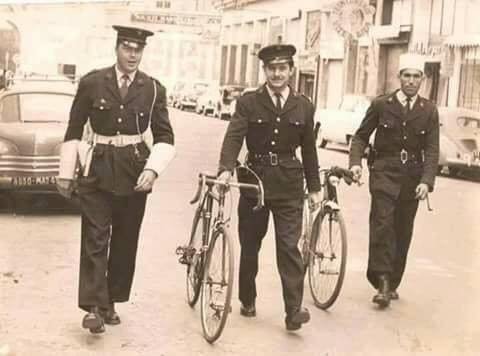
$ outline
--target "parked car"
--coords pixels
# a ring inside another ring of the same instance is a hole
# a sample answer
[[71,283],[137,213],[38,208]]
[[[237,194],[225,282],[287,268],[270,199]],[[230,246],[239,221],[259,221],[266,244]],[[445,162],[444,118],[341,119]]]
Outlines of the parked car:
[[208,87],[206,91],[198,97],[196,104],[195,111],[199,114],[207,115],[210,114],[215,117],[218,117],[218,111],[219,105],[221,98],[221,90],[218,85],[213,85]]
[[233,115],[235,111],[235,107],[236,101],[242,94],[245,87],[243,86],[228,85],[221,88],[221,98],[218,104],[218,115],[222,120],[226,120],[230,119]]
[[316,126],[321,125],[317,137],[317,142],[319,146],[323,148],[329,143],[333,143],[349,145],[350,140],[358,128],[365,115],[366,111],[370,105],[372,98],[366,96],[356,95],[345,95],[338,109],[322,109],[316,110],[314,118]]
[[183,89],[186,84],[185,81],[177,81],[173,86],[171,90],[168,94],[167,101],[167,105],[177,108],[179,104],[181,93]]
[[75,94],[75,85],[67,81],[29,81],[25,80],[16,82],[10,87],[0,91],[0,191],[12,191],[45,192],[56,193],[55,184],[59,169],[59,151],[66,129],[69,117],[70,108]]
[[480,173],[480,157],[479,153],[480,147],[480,112],[461,108],[439,107],[440,129],[440,149],[439,172],[446,171],[451,175],[455,176],[461,173]]
[[187,109],[195,109],[197,103],[198,97],[202,95],[209,87],[211,85],[207,82],[201,81],[195,81],[191,82],[187,82],[179,91],[176,102],[176,107],[182,110]]

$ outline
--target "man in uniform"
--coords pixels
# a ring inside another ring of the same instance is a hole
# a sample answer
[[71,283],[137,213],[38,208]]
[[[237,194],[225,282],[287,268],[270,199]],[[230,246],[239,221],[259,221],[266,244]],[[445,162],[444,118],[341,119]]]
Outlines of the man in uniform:
[[369,185],[371,196],[369,255],[367,278],[378,291],[372,301],[382,307],[387,307],[391,301],[399,298],[397,290],[403,275],[413,230],[414,221],[419,201],[427,198],[427,194],[433,191],[439,156],[439,121],[437,109],[434,104],[419,96],[418,92],[423,80],[424,63],[421,57],[413,54],[405,54],[400,57],[399,76],[401,87],[392,94],[379,97],[373,101],[352,141],[350,153],[350,168],[357,180],[361,177],[361,159],[372,132],[376,130],[375,140],[369,158],[369,168],[370,172]]
[[[85,125],[89,119],[92,130],[93,153],[90,164],[86,163],[74,193],[80,203],[82,214],[79,298],[79,307],[87,312],[81,325],[94,333],[104,332],[104,323],[113,325],[121,323],[113,303],[126,302],[129,298],[134,272],[139,232],[145,209],[147,195],[151,190],[155,180],[174,156],[174,136],[168,115],[165,88],[157,81],[138,69],[147,37],[154,34],[149,31],[130,27],[112,26],[117,31],[116,56],[116,65],[107,68],[90,72],[81,79],[71,109],[69,122],[61,152],[61,166],[57,187],[65,197],[70,197],[74,189],[75,163],[80,150]],[[144,138],[148,130],[153,138],[153,145],[150,149]]]
[[[311,203],[316,205],[320,200],[320,187],[317,156],[313,131],[314,106],[307,98],[295,92],[288,84],[294,70],[293,56],[296,51],[294,45],[270,45],[261,49],[258,55],[263,62],[263,68],[267,83],[256,90],[240,97],[224,138],[220,156],[219,179],[227,182],[231,177],[242,145],[245,139],[248,150],[247,164],[254,170],[263,182],[265,193],[265,207],[259,211],[252,211],[257,201],[245,191],[241,193],[238,209],[241,252],[239,279],[239,298],[242,304],[240,311],[242,316],[251,317],[256,316],[255,299],[257,295],[255,280],[258,270],[258,255],[263,237],[267,232],[269,213],[272,212],[275,225],[277,260],[282,285],[286,316],[285,322],[287,330],[297,330],[310,319],[308,310],[302,307],[304,271],[301,255],[297,246],[301,234],[304,187],[305,176]],[[300,146],[302,161],[297,158],[295,150]]]

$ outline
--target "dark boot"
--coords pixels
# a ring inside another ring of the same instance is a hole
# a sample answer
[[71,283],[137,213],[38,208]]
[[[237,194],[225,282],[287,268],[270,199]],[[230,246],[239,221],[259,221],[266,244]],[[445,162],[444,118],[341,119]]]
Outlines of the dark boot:
[[121,323],[121,321],[119,315],[117,314],[115,310],[114,304],[115,303],[111,302],[108,307],[107,309],[100,309],[100,315],[103,317],[105,324],[112,325],[117,325]]
[[294,331],[300,329],[302,326],[302,324],[307,323],[310,319],[310,315],[308,309],[304,308],[298,308],[287,313],[287,315],[285,319],[286,329],[289,331]]
[[249,317],[255,317],[256,315],[256,311],[255,302],[252,303],[247,305],[246,305],[242,303],[241,307],[240,308],[240,313],[242,316]]
[[89,312],[84,317],[82,321],[82,327],[91,331],[89,332],[96,334],[105,332],[104,321],[99,312],[98,308],[96,307],[92,307]]
[[372,302],[378,304],[380,308],[384,308],[389,306],[391,297],[390,292],[389,280],[388,275],[384,274],[383,274],[378,277],[378,293],[374,296]]

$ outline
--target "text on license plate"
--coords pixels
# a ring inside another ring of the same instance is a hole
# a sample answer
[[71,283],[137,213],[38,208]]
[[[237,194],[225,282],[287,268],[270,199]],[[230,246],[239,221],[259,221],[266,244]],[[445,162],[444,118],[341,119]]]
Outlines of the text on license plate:
[[11,180],[11,184],[15,186],[37,185],[44,185],[55,184],[57,179],[53,176],[41,176],[39,177],[13,177]]

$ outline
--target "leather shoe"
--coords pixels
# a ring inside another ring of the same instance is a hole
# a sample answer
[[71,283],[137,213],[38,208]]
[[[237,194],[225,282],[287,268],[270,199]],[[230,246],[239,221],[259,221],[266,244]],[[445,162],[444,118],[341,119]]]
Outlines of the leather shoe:
[[390,299],[393,300],[397,300],[399,299],[399,295],[397,291],[395,290],[391,291],[390,292]]
[[116,312],[114,307],[114,303],[110,303],[107,309],[100,309],[100,314],[104,320],[105,324],[112,325],[117,325],[121,323],[121,321],[119,316]]
[[101,316],[97,307],[92,307],[89,313],[87,313],[84,317],[82,321],[82,327],[91,331],[89,332],[96,334],[105,332],[104,324],[104,320]]
[[378,289],[378,293],[374,296],[372,301],[377,304],[381,308],[385,308],[389,306],[391,297],[389,284],[389,280],[387,275],[380,275],[378,278],[378,285],[379,285]]
[[240,308],[240,313],[242,316],[249,317],[254,317],[256,316],[256,312],[255,303],[253,303],[249,305],[244,305],[243,302]]
[[288,313],[285,319],[286,329],[290,331],[299,330],[302,326],[302,324],[307,323],[310,319],[310,315],[308,309],[304,308],[301,308]]

